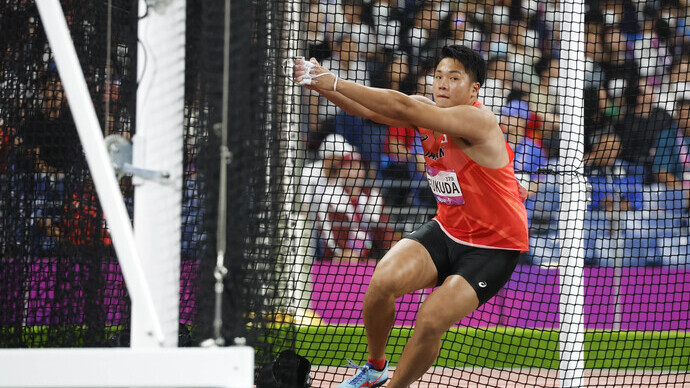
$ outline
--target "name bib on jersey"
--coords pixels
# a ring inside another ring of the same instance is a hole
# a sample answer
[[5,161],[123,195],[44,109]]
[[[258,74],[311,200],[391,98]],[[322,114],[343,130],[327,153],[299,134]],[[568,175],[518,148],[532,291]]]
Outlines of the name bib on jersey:
[[426,175],[431,189],[438,203],[449,205],[460,205],[465,204],[465,202],[456,173],[453,171],[445,171],[426,166],[427,173]]

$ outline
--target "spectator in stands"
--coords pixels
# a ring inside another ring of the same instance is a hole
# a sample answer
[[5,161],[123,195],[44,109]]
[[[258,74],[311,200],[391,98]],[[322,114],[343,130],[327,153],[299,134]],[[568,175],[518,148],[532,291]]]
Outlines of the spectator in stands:
[[639,73],[638,63],[635,63],[632,42],[629,42],[627,36],[621,32],[620,28],[614,25],[606,25],[603,29],[603,60],[601,64],[607,81],[615,79],[624,80],[626,85],[630,88],[634,88],[638,81]]
[[392,54],[390,60],[387,65],[386,71],[386,75],[388,78],[388,82],[385,87],[405,93],[413,92],[412,86],[408,80],[411,78],[411,73],[407,54],[401,51],[399,51]]
[[645,77],[656,76],[663,76],[667,69],[671,64],[672,57],[667,46],[667,40],[660,37],[659,30],[660,24],[658,18],[658,10],[650,3],[644,6],[643,13],[642,29],[635,35],[635,39],[633,43],[633,49],[634,55],[640,69],[640,74]]
[[669,46],[674,54],[678,54],[683,51],[683,48],[690,46],[690,28],[688,28],[687,11],[687,1],[684,5],[679,1],[664,1],[660,10],[659,17],[659,21],[666,25],[668,28],[668,34]]
[[604,53],[603,26],[601,23],[601,17],[600,13],[592,12],[585,15],[586,20],[585,29],[585,59],[587,66],[585,76],[586,82],[596,83],[598,85],[604,83],[604,77],[602,65],[605,59]]
[[481,51],[483,37],[480,29],[476,27],[474,18],[469,18],[466,12],[462,10],[457,10],[451,14],[449,29],[450,29],[450,36],[443,42],[442,46],[456,44],[470,47],[478,51]]
[[584,107],[583,111],[584,115],[583,119],[584,123],[585,147],[585,153],[590,152],[597,134],[613,131],[612,117],[606,113],[609,106],[609,102],[607,93],[604,87],[600,84],[598,85],[594,83],[586,84],[583,95]]
[[359,43],[355,40],[351,34],[345,33],[335,35],[333,48],[332,59],[327,60],[323,63],[334,66],[332,71],[336,71],[339,76],[346,77],[350,77],[358,81],[368,85],[370,84],[370,78],[366,66],[366,59],[360,49]]
[[380,52],[378,42],[378,37],[371,18],[371,10],[365,14],[365,4],[363,0],[345,0],[341,2],[344,21],[341,25],[336,25],[336,36],[338,33],[351,35],[352,39],[358,44],[358,51],[368,57],[371,57]]
[[371,2],[371,8],[374,28],[376,29],[377,37],[377,43],[383,50],[390,51],[397,51],[400,47],[400,33],[402,25],[401,20],[401,10],[395,2],[386,0],[377,0]]
[[534,104],[537,108],[537,112],[548,121],[549,117],[558,114],[558,82],[560,64],[559,59],[548,56],[544,56],[538,60],[534,67],[535,72],[539,78],[539,83],[534,85],[531,91],[530,102]]
[[326,15],[324,7],[317,1],[315,1],[310,4],[306,15],[307,27],[307,51],[309,58],[313,57],[321,61],[330,57],[331,55],[331,47],[330,34],[327,30]]
[[65,218],[63,210],[63,205],[66,195],[64,183],[64,174],[57,171],[40,158],[40,148],[35,148],[35,169],[33,175],[33,186],[30,192],[25,193],[31,200],[31,208],[30,221],[33,231],[32,254],[41,257],[56,255],[59,241],[62,237],[62,224]]
[[535,30],[529,29],[525,20],[513,20],[511,23],[509,38],[508,55],[508,60],[512,64],[513,78],[512,89],[516,88],[524,91],[529,92],[531,86],[540,83],[535,73],[533,67],[537,60],[542,56],[538,44],[538,37]]
[[[360,128],[364,124],[361,119],[347,114],[324,98],[313,92],[309,95],[309,140],[314,148],[327,133],[337,132],[342,134],[348,131],[354,133],[362,132],[352,126]],[[366,66],[366,60],[360,56],[358,45],[349,34],[342,33],[336,36],[333,46],[332,60],[325,60],[324,64],[332,67],[333,72],[346,79],[355,79],[365,85],[370,86],[370,78]],[[340,115],[348,117],[340,117],[340,125],[336,121]],[[350,125],[346,128],[342,123]]]
[[679,96],[675,111],[677,122],[660,132],[654,142],[653,149],[653,161],[652,166],[657,180],[671,189],[676,189],[685,190],[690,189],[690,91],[684,94]]
[[536,174],[540,168],[546,168],[548,162],[546,153],[540,144],[536,142],[531,138],[525,135],[525,130],[530,111],[528,102],[520,100],[512,100],[502,108],[501,123],[509,144],[513,147],[515,154],[515,165],[516,177],[519,172],[531,174]]
[[323,257],[346,263],[354,263],[361,259],[371,258],[374,250],[388,248],[393,240],[393,235],[386,225],[387,218],[383,213],[383,200],[376,189],[364,186],[366,172],[359,153],[340,135],[332,134],[325,138],[319,149],[320,160],[306,167],[302,175],[301,185],[304,189],[302,200],[311,219],[315,221],[320,235],[319,241],[325,249]]
[[[415,130],[411,128],[400,128],[392,126],[388,128],[388,132],[383,149],[383,160],[380,166],[380,171],[383,178],[393,182],[410,183],[408,186],[387,188],[384,192],[387,204],[390,206],[396,206],[400,207],[410,205],[413,200],[411,196],[412,186],[411,182],[420,180],[425,178],[419,175],[425,173],[424,162],[424,153]],[[429,206],[433,206],[432,202]]]
[[637,164],[648,164],[650,157],[650,151],[655,138],[663,131],[670,128],[673,122],[672,117],[664,110],[657,105],[659,93],[659,81],[654,77],[640,79],[638,87],[635,91],[637,94],[635,98],[636,104],[627,111],[622,120],[616,124],[615,129],[621,141],[622,147],[621,158]]
[[607,86],[604,75],[602,65],[604,58],[602,36],[603,27],[601,23],[602,15],[598,12],[590,12],[585,15],[587,22],[585,26],[585,70],[584,93],[584,110],[585,152],[590,152],[591,142],[594,134],[606,131],[611,131],[608,127],[612,122],[614,115],[608,111],[611,105],[607,92]]
[[601,11],[606,25],[615,26],[622,32],[627,35],[636,33],[638,29],[638,23],[635,6],[632,0],[604,0],[600,2]]
[[515,175],[520,185],[526,189],[527,200],[525,204],[528,211],[528,216],[531,224],[539,204],[536,202],[537,195],[544,192],[541,186],[544,177],[540,175],[540,169],[546,169],[548,165],[547,154],[539,142],[526,134],[526,127],[530,114],[528,102],[517,99],[510,101],[502,108],[500,122],[508,142],[513,149],[515,154],[514,161]]
[[670,73],[668,77],[669,82],[663,82],[661,87],[660,106],[671,112],[675,110],[674,104],[679,96],[690,90],[690,53],[677,57],[677,60],[670,69]]
[[73,247],[77,248],[86,247],[108,247],[112,245],[112,241],[106,224],[104,214],[100,208],[97,195],[92,181],[88,180],[84,184],[78,191],[73,193],[71,199],[65,208],[64,218],[61,229],[63,233],[64,238],[71,243]]
[[433,86],[433,80],[434,78],[432,72],[429,70],[425,70],[420,73],[417,79],[416,94],[424,96],[428,98],[432,98]]
[[15,142],[16,137],[14,133],[15,131],[8,126],[5,125],[4,120],[0,117],[0,171],[7,171],[9,164],[10,154]]
[[490,58],[487,64],[487,77],[484,85],[481,90],[483,103],[494,111],[495,114],[500,114],[501,108],[505,105],[506,99],[509,95],[511,82],[512,82],[511,73],[508,69],[508,64],[506,55],[497,54],[490,54]]
[[540,47],[544,55],[560,58],[561,42],[561,33],[562,27],[557,19],[558,17],[560,4],[556,2],[548,2],[540,4],[536,2],[530,2],[537,7],[535,22],[531,23],[537,31],[540,41]]
[[542,140],[542,144],[549,157],[557,157],[560,145],[559,142],[560,120],[558,94],[559,59],[548,56],[544,56],[535,64],[534,69],[539,79],[539,83],[532,86],[530,96],[530,102],[537,116],[540,125],[535,129],[540,132],[539,136]]
[[42,88],[36,102],[36,106],[25,114],[23,125],[17,129],[17,133],[24,145],[30,148],[40,148],[40,159],[51,167],[63,172],[69,171],[81,156],[79,139],[73,119],[68,107],[68,102],[64,95],[62,84],[57,73],[49,72],[42,81]]
[[445,41],[442,28],[442,22],[450,16],[450,3],[446,2],[441,2],[429,1],[422,4],[415,14],[413,25],[408,34],[409,38],[410,54],[413,69],[418,73],[423,69],[433,67],[435,59],[435,54]]
[[618,137],[614,132],[595,134],[592,149],[585,157],[586,173],[588,180],[592,186],[590,209],[595,210],[617,211],[642,210],[643,196],[642,192],[644,180],[643,168],[620,159],[621,143]]
[[497,53],[508,53],[510,28],[511,24],[508,7],[501,5],[497,5],[495,6],[489,6],[492,12],[490,17],[487,17],[487,24],[489,24],[489,39],[487,39],[489,55]]

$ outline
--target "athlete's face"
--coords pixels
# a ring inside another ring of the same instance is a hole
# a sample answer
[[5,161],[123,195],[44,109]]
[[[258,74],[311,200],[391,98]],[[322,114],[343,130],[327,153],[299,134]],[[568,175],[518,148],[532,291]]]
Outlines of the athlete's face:
[[480,86],[478,82],[473,82],[462,64],[458,61],[452,58],[444,58],[439,63],[435,70],[433,87],[433,92],[434,100],[439,107],[448,107],[460,105],[471,105],[477,98]]

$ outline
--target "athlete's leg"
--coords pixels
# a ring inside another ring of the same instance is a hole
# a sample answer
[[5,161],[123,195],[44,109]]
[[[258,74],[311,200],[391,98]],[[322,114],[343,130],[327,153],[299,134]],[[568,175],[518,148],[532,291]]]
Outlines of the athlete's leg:
[[408,239],[403,239],[396,244],[391,249],[378,264],[365,294],[363,306],[363,316],[367,336],[370,358],[378,360],[385,358],[385,347],[389,333],[394,323],[395,315],[395,299],[401,296],[416,290],[435,286],[437,281],[437,270],[429,254],[422,244],[414,240]]
[[464,278],[458,275],[450,275],[423,303],[419,311],[413,335],[406,345],[390,382],[387,388],[406,387],[421,377],[433,364],[439,353],[443,334],[455,323],[468,315],[478,307],[479,302],[476,292]]

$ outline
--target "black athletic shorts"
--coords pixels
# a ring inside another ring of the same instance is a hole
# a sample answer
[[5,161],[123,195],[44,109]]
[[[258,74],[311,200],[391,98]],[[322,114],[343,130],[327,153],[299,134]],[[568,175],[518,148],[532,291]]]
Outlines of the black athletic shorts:
[[438,271],[438,278],[437,285],[441,285],[449,275],[460,275],[472,285],[478,296],[480,306],[496,294],[510,278],[517,264],[520,252],[516,250],[492,249],[473,247],[456,242],[447,236],[441,228],[438,222],[434,220],[430,220],[417,230],[405,237],[419,242],[427,249]]

